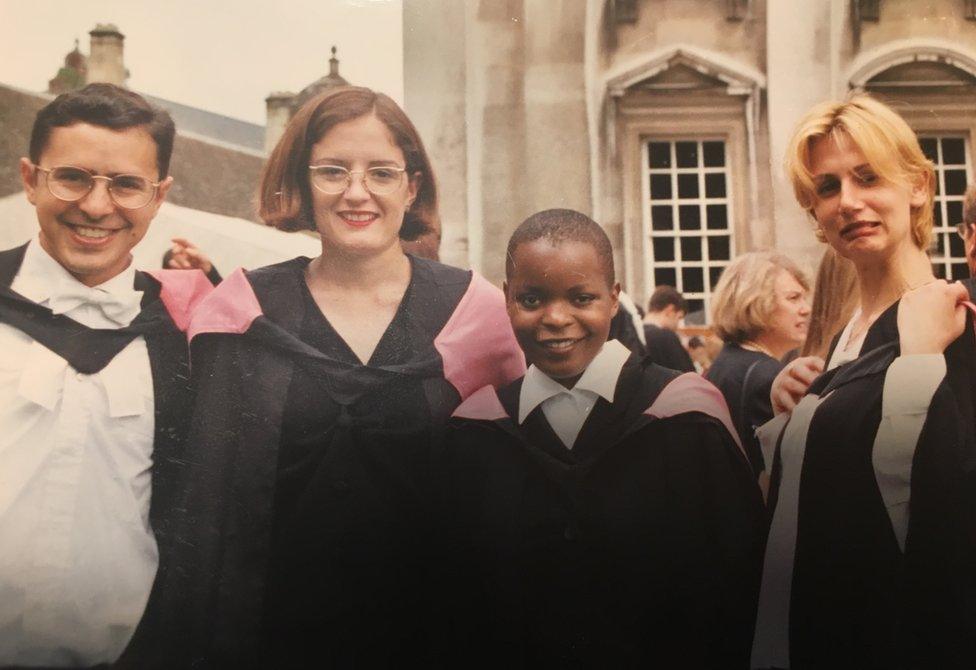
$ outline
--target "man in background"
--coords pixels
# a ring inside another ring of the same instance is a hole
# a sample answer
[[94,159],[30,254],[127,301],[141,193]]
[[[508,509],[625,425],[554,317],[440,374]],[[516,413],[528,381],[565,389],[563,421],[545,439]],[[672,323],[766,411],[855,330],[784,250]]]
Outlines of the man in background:
[[662,284],[655,289],[648,303],[648,311],[644,318],[644,332],[648,359],[664,367],[684,372],[695,372],[695,367],[689,354],[682,344],[677,334],[677,329],[687,310],[687,303],[682,294],[673,287]]
[[963,207],[963,222],[957,225],[957,233],[963,238],[966,259],[971,277],[976,277],[976,184],[970,184],[965,193]]

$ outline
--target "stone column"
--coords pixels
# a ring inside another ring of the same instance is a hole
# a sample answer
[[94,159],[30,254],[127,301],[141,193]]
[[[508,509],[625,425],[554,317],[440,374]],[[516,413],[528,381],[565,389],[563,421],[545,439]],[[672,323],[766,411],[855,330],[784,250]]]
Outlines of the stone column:
[[273,92],[266,99],[266,120],[264,149],[269,155],[280,139],[291,117],[291,104],[294,94],[289,92]]
[[128,73],[124,67],[123,52],[124,36],[114,24],[97,24],[95,28],[90,31],[90,51],[88,63],[87,83],[107,83],[124,86],[128,77]]
[[466,125],[468,94],[466,71],[466,0],[403,0],[404,109],[420,133],[433,166],[438,188],[441,231],[440,257],[442,262],[461,267],[470,267],[472,262],[469,256],[469,224],[475,223],[468,213],[468,150],[469,134]]
[[822,249],[813,236],[811,223],[805,212],[796,204],[791,185],[785,175],[782,165],[788,143],[797,121],[815,104],[832,96],[832,52],[839,46],[831,42],[834,35],[831,2],[769,2],[767,6],[768,110],[770,141],[770,168],[773,192],[775,246],[779,251],[793,255],[800,261],[807,263],[817,258]]

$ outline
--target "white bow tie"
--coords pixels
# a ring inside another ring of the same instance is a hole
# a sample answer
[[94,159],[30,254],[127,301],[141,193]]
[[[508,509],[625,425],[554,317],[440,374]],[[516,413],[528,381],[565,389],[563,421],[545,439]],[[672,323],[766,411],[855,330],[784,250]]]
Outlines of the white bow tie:
[[49,298],[49,306],[53,314],[64,314],[84,304],[91,304],[96,306],[100,309],[104,316],[120,326],[126,326],[137,316],[141,309],[142,292],[133,290],[125,290],[118,293],[111,293],[99,288],[89,288],[75,281],[61,280]]

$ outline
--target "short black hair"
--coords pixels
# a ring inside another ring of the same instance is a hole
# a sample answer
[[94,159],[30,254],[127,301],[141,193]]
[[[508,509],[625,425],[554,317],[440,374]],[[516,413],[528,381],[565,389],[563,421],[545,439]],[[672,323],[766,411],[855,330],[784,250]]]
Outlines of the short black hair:
[[661,312],[670,305],[674,306],[676,310],[684,313],[688,313],[688,305],[684,296],[673,287],[669,285],[659,285],[654,290],[648,302],[648,312],[653,313]]
[[156,161],[160,180],[167,176],[174,143],[175,123],[166,111],[151,104],[138,94],[115,85],[103,83],[93,83],[79,90],[59,95],[37,113],[31,133],[29,148],[30,161],[37,164],[48,142],[52,129],[82,123],[118,130],[122,130],[134,127],[145,127],[156,144],[157,154]]
[[533,214],[520,224],[509,239],[506,255],[506,278],[510,279],[514,270],[514,253],[519,245],[545,239],[554,245],[567,241],[574,241],[590,245],[596,252],[609,286],[613,286],[615,282],[615,274],[612,245],[603,228],[589,217],[577,211],[568,209],[549,209]]

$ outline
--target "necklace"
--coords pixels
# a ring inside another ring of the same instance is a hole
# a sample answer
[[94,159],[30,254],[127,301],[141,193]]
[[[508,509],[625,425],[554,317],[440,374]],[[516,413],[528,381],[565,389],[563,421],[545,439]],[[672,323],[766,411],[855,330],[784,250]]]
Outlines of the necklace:
[[777,357],[765,347],[755,342],[751,341],[744,341],[740,346],[745,349],[757,352],[762,353],[774,359],[778,360],[778,357]]

